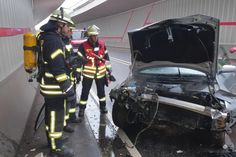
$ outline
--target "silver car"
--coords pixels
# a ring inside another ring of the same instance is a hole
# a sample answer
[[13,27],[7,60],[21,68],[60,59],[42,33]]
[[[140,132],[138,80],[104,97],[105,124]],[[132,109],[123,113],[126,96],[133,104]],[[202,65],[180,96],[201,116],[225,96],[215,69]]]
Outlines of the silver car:
[[160,124],[165,123],[192,130],[202,130],[209,131],[213,143],[220,146],[224,145],[225,136],[225,132],[231,132],[231,127],[235,124],[236,108],[236,101],[234,93],[230,89],[230,84],[227,88],[225,76],[229,78],[236,69],[223,66],[219,71],[218,66],[219,20],[212,17],[201,15],[194,15],[186,17],[166,20],[159,22],[128,32],[130,45],[132,66],[131,67],[131,75],[118,87],[111,90],[110,96],[114,101],[112,115],[114,124],[123,129],[143,125]]

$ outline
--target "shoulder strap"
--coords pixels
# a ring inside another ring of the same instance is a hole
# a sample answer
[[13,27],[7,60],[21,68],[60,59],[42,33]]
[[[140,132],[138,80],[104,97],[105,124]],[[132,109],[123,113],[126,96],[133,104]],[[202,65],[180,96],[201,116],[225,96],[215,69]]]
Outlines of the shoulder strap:
[[37,64],[38,68],[38,73],[37,80],[39,83],[44,73],[45,69],[43,58],[42,45],[43,42],[42,41],[44,40],[45,32],[41,32],[36,36],[37,42],[37,46],[38,60]]

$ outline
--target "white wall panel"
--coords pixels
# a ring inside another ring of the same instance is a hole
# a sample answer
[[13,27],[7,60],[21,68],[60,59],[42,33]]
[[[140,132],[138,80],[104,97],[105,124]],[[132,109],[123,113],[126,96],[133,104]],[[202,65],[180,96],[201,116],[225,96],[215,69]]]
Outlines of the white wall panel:
[[[225,21],[228,22],[236,22],[236,1],[234,0],[166,0],[158,3],[156,3],[155,8],[150,17],[150,21],[154,22],[157,21],[163,20],[169,18],[177,17],[181,17],[196,14],[202,14],[215,17],[220,19],[221,22]],[[222,25],[220,28],[220,43],[223,44],[227,44],[231,45],[236,43],[236,26],[226,26]]]
[[[0,3],[0,27],[11,28],[29,28],[33,29],[33,18],[31,6],[31,0],[1,0]],[[0,72],[1,70],[0,77],[0,81],[1,81],[11,74],[14,71],[23,63],[23,49],[22,43],[23,45],[23,40],[22,35],[16,35],[18,36],[0,37]]]
[[[124,39],[119,42],[117,39],[111,39],[105,41],[112,46],[117,46],[128,47],[127,38],[127,30],[131,30],[130,29],[142,27],[144,23],[146,18],[148,17],[148,22],[154,22],[164,20],[164,19],[181,17],[196,14],[202,14],[219,18],[223,22],[236,22],[236,0],[162,0],[152,4],[142,7],[127,11],[127,12],[109,16],[81,24],[83,27],[87,27],[87,25],[92,23],[100,26],[102,32],[102,36],[122,36],[123,31],[126,31]],[[227,25],[222,25],[220,28],[220,44],[226,44],[231,45],[236,44],[236,25],[229,26]],[[128,23],[128,28],[129,29],[125,30],[127,23],[127,19],[133,11],[133,14],[129,24]],[[150,16],[148,16],[150,12]]]
[[[151,8],[152,7],[144,7],[141,9],[137,10],[133,10],[133,14],[130,20],[130,22],[127,28],[127,31],[134,29],[138,27],[136,26],[144,26],[145,22],[146,19]],[[126,31],[126,36],[127,34],[127,33]]]
[[[23,62],[23,36],[21,33],[20,35],[6,36],[0,36],[0,102],[1,100],[0,109],[0,132],[12,140],[19,144],[24,130],[25,126],[34,98],[36,92],[34,88],[28,83],[27,79],[27,75],[22,66]],[[13,29],[18,28],[28,28],[33,29],[33,17],[31,4],[31,0],[0,0],[0,28],[3,33],[3,28]]]

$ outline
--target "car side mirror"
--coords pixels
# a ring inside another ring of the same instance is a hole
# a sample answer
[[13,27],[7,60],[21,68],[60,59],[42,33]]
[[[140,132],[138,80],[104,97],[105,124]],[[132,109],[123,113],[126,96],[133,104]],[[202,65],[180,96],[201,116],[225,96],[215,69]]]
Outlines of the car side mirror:
[[223,73],[227,73],[236,72],[236,66],[234,65],[223,65],[221,71],[220,69],[219,74]]

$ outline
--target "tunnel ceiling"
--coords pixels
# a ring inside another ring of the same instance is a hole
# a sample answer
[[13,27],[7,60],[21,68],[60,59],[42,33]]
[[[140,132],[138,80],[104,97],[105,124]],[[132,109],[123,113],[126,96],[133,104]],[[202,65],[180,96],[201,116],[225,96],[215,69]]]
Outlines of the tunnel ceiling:
[[35,24],[37,24],[41,21],[47,17],[64,2],[64,0],[32,0],[33,12],[34,16]]
[[107,0],[107,1],[92,9],[74,17],[73,16],[73,21],[74,19],[75,23],[79,23],[103,17],[108,16],[119,13],[123,12],[149,4],[154,2],[161,1],[159,0]]

